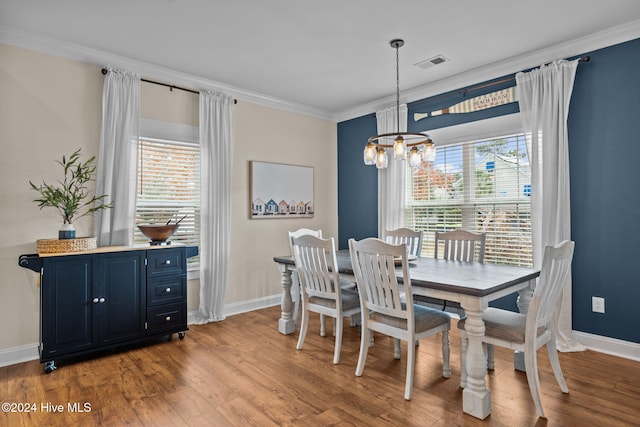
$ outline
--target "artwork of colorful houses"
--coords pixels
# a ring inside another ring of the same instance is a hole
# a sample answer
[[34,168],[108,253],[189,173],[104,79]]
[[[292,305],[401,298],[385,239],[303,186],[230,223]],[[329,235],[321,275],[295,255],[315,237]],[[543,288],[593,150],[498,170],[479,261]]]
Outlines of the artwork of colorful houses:
[[281,200],[278,204],[272,199],[265,203],[264,201],[259,198],[252,201],[252,216],[268,216],[272,215],[285,216],[312,217],[314,212],[313,206],[313,202],[295,201],[285,202],[287,201]]

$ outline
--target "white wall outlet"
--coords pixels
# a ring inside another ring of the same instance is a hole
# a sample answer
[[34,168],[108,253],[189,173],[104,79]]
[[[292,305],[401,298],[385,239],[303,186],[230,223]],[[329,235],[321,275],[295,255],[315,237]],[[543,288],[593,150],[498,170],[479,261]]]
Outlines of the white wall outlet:
[[594,312],[601,313],[605,313],[605,299],[601,297],[597,297],[593,296],[592,299],[592,311]]

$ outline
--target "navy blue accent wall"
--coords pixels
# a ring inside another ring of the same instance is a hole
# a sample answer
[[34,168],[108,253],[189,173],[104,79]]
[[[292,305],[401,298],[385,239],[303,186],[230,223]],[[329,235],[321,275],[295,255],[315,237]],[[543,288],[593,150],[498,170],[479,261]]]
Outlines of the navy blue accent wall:
[[348,249],[348,239],[352,237],[358,240],[369,237],[377,236],[377,201],[377,168],[373,166],[366,166],[363,161],[363,151],[369,137],[376,134],[377,124],[375,114],[365,116],[339,123],[338,128],[338,222],[339,231],[338,248],[343,249]]
[[[640,305],[640,167],[640,148],[638,124],[640,120],[640,38],[629,42],[589,53],[591,62],[578,66],[570,108],[568,121],[571,180],[572,238],[576,243],[573,265],[573,329],[593,334],[640,343],[640,316],[638,312]],[[605,297],[605,314],[593,313],[591,308],[591,296]]]
[[[640,147],[637,124],[640,120],[640,38],[590,53],[591,61],[578,66],[569,114],[569,142],[571,173],[572,236],[576,243],[573,265],[573,330],[640,343],[640,318],[637,313],[640,302],[640,199],[638,193],[640,186]],[[363,165],[362,153],[368,138],[377,133],[375,114],[338,123],[339,246],[346,249],[349,236],[358,239],[377,235],[377,172],[375,167]],[[443,115],[414,121],[413,114],[435,111],[472,97],[513,86],[512,75],[479,84],[510,80],[486,88],[468,91],[461,89],[409,104],[408,130],[418,132],[518,112],[517,104],[510,104],[472,113]],[[591,296],[605,297],[605,314],[591,313]],[[510,296],[496,304],[506,308],[515,307],[515,298]]]

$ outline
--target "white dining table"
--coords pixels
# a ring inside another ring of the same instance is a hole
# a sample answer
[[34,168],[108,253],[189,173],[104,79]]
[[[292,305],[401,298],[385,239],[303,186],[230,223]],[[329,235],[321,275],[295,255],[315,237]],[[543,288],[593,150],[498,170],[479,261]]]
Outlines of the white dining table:
[[[537,269],[491,264],[469,263],[421,257],[409,263],[413,294],[426,296],[460,303],[467,317],[465,327],[468,336],[467,363],[467,377],[463,392],[463,412],[484,420],[491,412],[491,394],[486,385],[487,363],[482,344],[485,328],[482,317],[490,302],[507,295],[518,292],[518,307],[521,312],[526,313],[535,285],[535,280],[541,273]],[[279,332],[285,334],[295,333],[296,321],[292,315],[293,303],[291,295],[292,276],[295,266],[291,256],[274,257],[281,274],[282,295],[281,314],[278,325]],[[352,268],[348,250],[337,251],[339,274],[348,280],[354,280]],[[400,268],[398,269],[399,279],[403,276]]]

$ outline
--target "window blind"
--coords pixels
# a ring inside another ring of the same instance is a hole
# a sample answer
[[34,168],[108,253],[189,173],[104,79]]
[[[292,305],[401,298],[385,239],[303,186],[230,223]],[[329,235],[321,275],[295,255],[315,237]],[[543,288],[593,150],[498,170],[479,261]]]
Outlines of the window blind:
[[[172,236],[171,241],[192,245],[199,245],[200,225],[200,184],[199,180],[200,154],[200,148],[198,144],[149,138],[140,138],[139,143],[137,199],[136,204],[136,224],[165,224],[170,220],[174,223],[184,217],[180,222],[179,230]],[[134,235],[134,243],[144,243],[148,241],[136,227]],[[197,261],[197,257],[188,259],[191,264]]]
[[481,141],[438,147],[435,161],[419,169],[409,170],[406,190],[405,223],[407,227],[424,231],[422,254],[426,256],[434,256],[434,233],[462,228],[471,231],[487,233],[485,262],[490,263],[528,266],[532,265],[530,200],[531,180],[526,148],[526,139],[524,133]]

